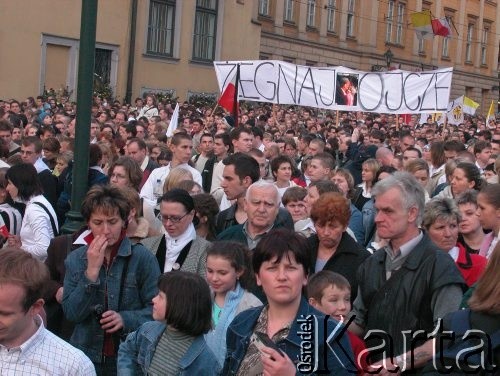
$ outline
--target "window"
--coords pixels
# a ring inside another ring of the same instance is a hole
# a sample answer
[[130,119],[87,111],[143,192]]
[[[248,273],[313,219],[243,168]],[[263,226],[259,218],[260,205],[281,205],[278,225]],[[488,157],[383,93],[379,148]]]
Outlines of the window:
[[419,54],[424,54],[425,52],[425,40],[423,38],[419,38],[418,41],[418,50]]
[[213,61],[215,57],[216,36],[217,16],[217,0],[196,0],[196,7],[194,31],[193,46],[193,59],[201,61]]
[[442,57],[449,58],[449,37],[445,37],[444,39],[443,37],[442,50]]
[[466,54],[465,58],[466,62],[471,62],[472,60],[471,54],[472,52],[472,42],[474,29],[474,25],[472,24],[468,24],[467,28],[466,45]]
[[347,36],[351,37],[354,36],[354,20],[355,0],[348,0],[347,20]]
[[394,1],[390,0],[388,4],[387,22],[386,29],[386,39],[385,37],[386,42],[392,42],[392,37],[394,10]]
[[336,29],[336,24],[335,20],[336,14],[336,0],[328,0],[327,7],[327,31],[332,33],[336,32],[335,27]]
[[175,0],[150,0],[146,53],[166,56],[173,56],[173,46],[175,11]]
[[488,39],[489,27],[485,26],[483,29],[481,40],[481,65],[486,65],[487,63],[487,47]]
[[110,81],[111,69],[112,55],[112,51],[107,49],[95,48],[95,57],[94,78],[103,84],[108,84],[109,86]]
[[314,0],[308,0],[307,3],[307,26],[310,27],[315,27],[315,21],[316,5],[316,1]]
[[[388,3],[388,9],[386,21],[386,42],[399,44],[403,43],[404,19],[406,4],[398,1],[396,7],[396,1],[390,0]],[[395,36],[394,34],[395,29]]]
[[284,16],[284,20],[289,22],[293,22],[294,20],[293,7],[294,9],[294,0],[285,0]]
[[396,44],[402,44],[403,40],[404,21],[405,9],[405,4],[403,3],[398,3],[397,25],[396,28],[396,38],[395,40]]
[[269,0],[259,0],[259,4],[258,11],[259,15],[265,16],[269,16]]

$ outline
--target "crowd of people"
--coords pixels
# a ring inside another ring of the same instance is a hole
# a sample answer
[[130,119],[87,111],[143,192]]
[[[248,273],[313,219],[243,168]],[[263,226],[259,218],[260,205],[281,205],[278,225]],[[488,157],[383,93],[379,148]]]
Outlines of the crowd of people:
[[[354,112],[328,112],[302,107],[244,103],[236,121],[221,108],[198,108],[186,102],[180,106],[179,123],[172,137],[165,136],[174,108],[149,94],[130,105],[94,97],[91,124],[76,124],[76,105],[66,98],[42,97],[0,101],[0,256],[0,373],[67,375],[256,375],[402,373],[434,374],[452,368],[454,372],[489,369],[500,362],[500,296],[498,270],[500,259],[500,122],[471,116],[458,126],[436,124],[416,116]],[[80,209],[85,225],[73,234],[59,235],[71,207],[75,127],[86,127],[90,132],[88,190]],[[452,357],[478,344],[461,337],[470,328],[493,336],[482,363],[473,356]],[[432,334],[440,324],[458,334],[452,341],[436,341]],[[403,333],[415,334],[411,349]],[[334,337],[329,335],[345,324],[347,329]]]

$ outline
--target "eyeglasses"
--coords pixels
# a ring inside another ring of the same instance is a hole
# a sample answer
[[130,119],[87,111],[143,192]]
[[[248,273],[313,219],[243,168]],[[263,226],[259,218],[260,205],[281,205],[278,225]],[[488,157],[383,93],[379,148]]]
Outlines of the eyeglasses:
[[160,214],[161,220],[166,223],[167,222],[170,220],[171,223],[178,223],[185,217],[189,214],[191,213],[189,212],[181,216],[171,216]]

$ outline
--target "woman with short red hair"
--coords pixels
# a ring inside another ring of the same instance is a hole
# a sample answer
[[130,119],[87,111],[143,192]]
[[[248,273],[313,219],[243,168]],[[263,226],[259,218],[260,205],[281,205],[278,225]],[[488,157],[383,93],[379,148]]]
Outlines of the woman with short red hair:
[[347,278],[352,287],[351,301],[354,300],[358,285],[356,275],[357,267],[371,254],[346,232],[351,214],[350,205],[350,201],[340,193],[324,193],[313,205],[311,211],[311,218],[315,226],[316,234],[308,238],[308,241],[312,251],[311,274],[323,270],[329,270],[340,274]]

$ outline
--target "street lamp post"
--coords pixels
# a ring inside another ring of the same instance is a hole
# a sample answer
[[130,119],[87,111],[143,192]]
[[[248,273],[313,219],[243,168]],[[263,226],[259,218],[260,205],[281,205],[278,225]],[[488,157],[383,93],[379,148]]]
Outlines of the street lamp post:
[[387,68],[389,71],[394,55],[389,47],[388,49],[384,54],[384,55],[386,62]]
[[75,138],[75,147],[72,184],[71,209],[66,216],[67,220],[61,230],[64,233],[72,233],[78,230],[83,224],[83,218],[80,212],[81,205],[84,197],[88,189],[88,173],[91,111],[93,92],[93,81],[95,54],[96,28],[98,4],[98,0],[82,0],[81,27],[80,36],[77,93],[77,108]]

